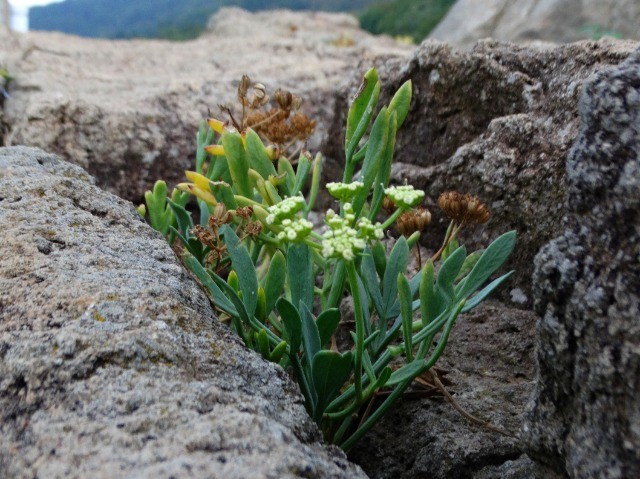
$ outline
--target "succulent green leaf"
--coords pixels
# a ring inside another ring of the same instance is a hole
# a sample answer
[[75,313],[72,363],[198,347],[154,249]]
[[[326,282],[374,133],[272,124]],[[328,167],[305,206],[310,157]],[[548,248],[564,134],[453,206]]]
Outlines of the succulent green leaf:
[[406,241],[404,237],[400,237],[391,251],[385,272],[383,282],[383,304],[385,312],[384,320],[390,319],[389,313],[397,299],[397,282],[398,274],[405,271],[408,263],[409,255],[409,249]]
[[302,189],[305,185],[306,181],[311,170],[311,162],[309,158],[306,154],[302,153],[301,154],[298,161],[297,169],[294,186],[293,185],[292,195],[297,195]]
[[249,158],[250,167],[255,170],[267,181],[270,175],[274,176],[277,174],[272,162],[262,141],[256,132],[251,129],[247,129],[245,136],[246,146]]
[[242,324],[246,324],[248,327],[251,323],[250,318],[243,302],[234,289],[221,278],[217,274],[212,277],[216,283],[220,288],[223,291],[233,304],[237,312],[237,316],[231,316],[233,327],[240,336],[247,345],[247,341]]
[[309,368],[311,368],[312,360],[321,348],[320,337],[317,325],[312,314],[306,304],[301,300],[299,304],[299,310],[302,323],[302,339],[304,352],[307,362]]
[[381,281],[384,277],[384,274],[386,269],[387,261],[386,252],[386,248],[382,242],[375,242],[371,249],[372,255],[375,263],[376,271]]
[[464,262],[460,271],[457,276],[455,281],[459,281],[470,272],[473,267],[477,262],[484,250],[478,250],[468,255]]
[[197,135],[196,165],[196,172],[202,174],[204,161],[205,161],[207,156],[206,152],[204,148],[212,142],[214,135],[214,131],[208,127],[207,123],[204,119],[200,122],[199,129]]
[[287,262],[288,276],[290,284],[291,297],[291,301],[294,305],[302,301],[309,309],[313,308],[313,288],[314,284],[313,277],[313,259],[308,246],[303,243],[293,243],[288,247]]
[[238,132],[224,131],[222,135],[222,143],[227,161],[232,180],[237,191],[240,195],[251,198],[253,194],[253,190],[251,186],[250,179],[248,174],[249,164],[248,156],[241,137]]
[[335,332],[339,324],[341,317],[339,309],[335,308],[331,308],[324,311],[317,317],[316,322],[319,334],[321,348],[326,346]]
[[284,256],[278,249],[272,257],[270,262],[268,271],[264,281],[264,289],[266,301],[265,309],[267,315],[272,311],[278,299],[283,294],[286,277],[286,264]]
[[302,341],[302,322],[298,310],[288,301],[284,298],[280,298],[276,303],[276,307],[279,313],[283,323],[286,335],[286,339],[290,346],[290,354],[297,355]]
[[229,168],[229,164],[225,155],[213,155],[211,160],[206,175],[210,180],[215,181],[227,181],[231,179]]
[[249,253],[247,249],[244,245],[239,244],[239,239],[235,233],[228,225],[224,225],[220,230],[224,237],[224,242],[227,247],[227,251],[231,259],[233,268],[238,277],[240,289],[247,312],[250,316],[254,316],[256,308],[257,300],[258,284],[255,266],[252,261]]
[[403,273],[399,273],[397,277],[397,286],[399,294],[400,305],[402,320],[402,325],[405,353],[407,362],[411,362],[413,359],[412,332],[413,313],[412,308],[412,298],[408,280],[406,278]]
[[287,343],[286,341],[282,341],[272,350],[270,355],[269,360],[273,362],[278,363],[282,360],[283,357],[286,352]]
[[355,98],[349,109],[345,137],[345,149],[347,161],[351,161],[354,152],[359,143],[366,131],[377,104],[380,91],[380,84],[376,70],[372,68],[365,74],[362,85],[357,93]]
[[209,274],[197,259],[191,255],[184,255],[183,260],[188,269],[193,272],[202,284],[203,284],[210,294],[216,307],[220,309],[231,316],[239,316],[233,304],[222,291],[213,280]]
[[170,206],[176,219],[178,227],[178,231],[186,238],[190,237],[190,232],[194,227],[191,215],[184,207],[178,204],[171,200],[168,200]]
[[222,203],[229,209],[235,209],[237,206],[234,193],[231,187],[228,183],[224,182],[219,182],[217,183],[209,183],[209,187],[212,193],[218,201]]
[[437,280],[437,286],[446,296],[448,298],[452,299],[454,295],[454,290],[453,283],[459,272],[466,258],[466,250],[463,245],[454,251],[443,263],[438,271]]
[[254,334],[255,342],[257,347],[256,349],[265,359],[270,360],[271,353],[268,339],[267,334],[265,329],[262,329]]
[[408,380],[413,379],[424,372],[428,369],[427,364],[425,360],[416,360],[410,363],[409,363],[394,371],[389,378],[385,384],[385,387],[389,387]]
[[284,157],[280,157],[278,161],[278,175],[285,175],[285,181],[280,184],[280,188],[286,196],[294,196],[295,177],[295,173],[291,164],[288,159]]
[[503,283],[512,275],[514,271],[511,271],[493,281],[485,287],[475,295],[468,300],[461,312],[466,312],[474,308],[478,305],[490,294]]
[[164,181],[159,180],[154,184],[153,191],[147,191],[145,194],[145,200],[149,214],[151,226],[158,231],[165,237],[168,232],[169,226],[172,218],[170,211],[167,211],[167,187]]
[[396,137],[398,127],[397,114],[394,112],[390,114],[389,120],[388,135],[384,153],[381,159],[376,176],[375,182],[373,186],[374,188],[370,211],[368,216],[371,221],[375,220],[381,208],[385,194],[384,191],[388,184],[390,179],[391,167],[395,147]]
[[335,351],[324,350],[317,353],[313,358],[311,369],[312,375],[313,385],[317,395],[314,416],[316,420],[320,420],[326,407],[335,397],[344,383],[349,377],[352,371],[353,365],[352,352],[341,354]]
[[198,200],[198,204],[200,213],[200,225],[203,226],[207,225],[207,224],[210,214],[209,205],[208,207],[207,203],[202,200]]
[[437,316],[434,306],[435,297],[434,282],[435,280],[434,265],[432,261],[428,260],[427,264],[422,270],[420,274],[421,278],[419,290],[421,313],[421,319],[423,327],[431,323]]
[[380,290],[380,283],[377,274],[374,259],[370,249],[366,249],[362,257],[360,268],[360,275],[363,280],[366,289],[376,311],[376,312],[380,318],[384,317],[384,312],[383,299]]
[[400,128],[404,122],[409,110],[412,97],[412,84],[411,80],[408,80],[399,88],[389,104],[389,112],[396,112],[397,116],[397,127]]
[[353,208],[357,218],[358,217],[366,200],[369,195],[375,179],[378,174],[383,156],[384,156],[389,136],[389,113],[386,108],[382,108],[377,117],[372,127],[367,150],[360,174],[360,181],[364,184],[364,188],[356,195],[353,201]]
[[456,289],[456,298],[463,299],[467,297],[484,283],[506,260],[510,255],[514,248],[516,235],[515,230],[504,234],[499,237],[489,245],[477,262],[467,277],[460,283]]

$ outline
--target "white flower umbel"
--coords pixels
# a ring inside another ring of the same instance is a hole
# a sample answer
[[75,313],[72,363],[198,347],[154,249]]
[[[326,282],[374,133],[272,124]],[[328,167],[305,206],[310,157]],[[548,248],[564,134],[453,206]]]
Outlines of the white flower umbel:
[[302,242],[310,235],[313,229],[313,224],[309,221],[303,218],[297,218],[293,220],[287,218],[287,219],[282,220],[281,224],[284,230],[277,234],[279,240],[293,242]]
[[341,258],[347,261],[353,260],[356,254],[362,251],[366,245],[364,239],[357,237],[357,230],[347,226],[326,232],[323,236],[322,247],[322,255],[327,258]]
[[305,199],[301,196],[296,196],[292,197],[286,198],[284,200],[268,208],[269,215],[266,218],[266,223],[270,225],[276,224],[285,219],[292,219],[296,213],[303,209],[305,205]]
[[421,190],[417,190],[411,185],[405,185],[401,186],[397,186],[386,188],[385,193],[399,209],[408,209],[413,207],[420,203],[425,196],[425,192]]
[[364,183],[357,181],[349,183],[335,182],[328,183],[326,187],[328,191],[332,196],[341,201],[351,201],[364,187]]
[[374,224],[367,218],[363,217],[358,220],[356,227],[359,232],[359,236],[363,237],[365,240],[370,241],[379,240],[384,237],[384,233],[382,225],[378,222]]

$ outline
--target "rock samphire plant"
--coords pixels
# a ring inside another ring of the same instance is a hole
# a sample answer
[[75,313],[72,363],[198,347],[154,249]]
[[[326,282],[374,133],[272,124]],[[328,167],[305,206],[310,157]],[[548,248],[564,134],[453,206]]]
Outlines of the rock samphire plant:
[[[139,211],[178,249],[182,249],[184,262],[206,287],[216,307],[246,345],[292,373],[305,399],[306,410],[322,429],[327,440],[349,450],[418,377],[434,366],[442,353],[457,316],[477,306],[511,274],[506,273],[482,287],[510,255],[515,243],[514,231],[501,235],[484,250],[469,254],[458,242],[461,228],[489,220],[489,211],[477,198],[453,192],[442,193],[437,203],[452,220],[441,248],[413,275],[409,275],[410,252],[432,215],[419,205],[426,194],[409,185],[389,186],[396,133],[406,118],[411,98],[411,83],[405,83],[374,118],[381,86],[375,69],[368,71],[346,117],[345,168],[342,181],[325,185],[338,204],[324,215],[324,231],[317,231],[310,220],[320,187],[321,156],[312,157],[304,150],[294,162],[286,155],[309,136],[316,124],[298,111],[300,100],[289,92],[275,91],[275,107],[270,108],[265,88],[243,76],[238,92],[243,117],[237,122],[230,107],[224,107],[231,119],[227,123],[210,118],[198,131],[196,167],[168,198],[166,184],[158,182]],[[334,339],[341,320],[340,304],[347,295],[352,299],[355,330],[350,333],[351,344]],[[185,206],[189,197],[196,196],[200,218],[196,226]],[[402,234],[388,250],[387,230],[393,226]]]

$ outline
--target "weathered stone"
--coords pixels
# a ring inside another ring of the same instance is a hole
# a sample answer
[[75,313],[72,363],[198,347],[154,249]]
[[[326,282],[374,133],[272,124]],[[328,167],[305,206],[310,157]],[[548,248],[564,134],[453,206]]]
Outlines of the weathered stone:
[[598,73],[585,85],[580,106],[581,122],[580,133],[568,156],[566,171],[569,188],[566,203],[567,216],[563,232],[545,246],[535,258],[534,289],[536,310],[542,317],[538,330],[539,379],[524,429],[530,455],[555,470],[576,478],[587,477],[625,478],[640,476],[640,322],[640,97],[640,49],[621,65]]
[[366,477],[338,449],[321,446],[319,432],[304,410],[301,396],[283,370],[242,347],[236,335],[217,321],[208,299],[176,259],[166,242],[137,216],[131,204],[97,188],[84,170],[34,148],[0,148],[0,437],[0,475],[3,479],[41,477],[51,478],[114,477],[193,478]]
[[316,150],[333,113],[335,86],[342,81],[356,61],[384,54],[405,55],[411,48],[384,37],[375,37],[359,29],[356,22],[341,14],[281,11],[253,14],[237,9],[221,9],[211,21],[210,32],[193,41],[179,42],[132,40],[127,42],[85,39],[54,33],[0,34],[0,62],[15,78],[5,108],[5,117],[11,129],[4,139],[6,145],[20,144],[44,148],[82,166],[95,176],[98,184],[126,199],[139,201],[145,191],[161,176],[173,184],[182,180],[184,169],[192,169],[195,153],[195,136],[200,120],[208,116],[208,110],[218,116],[220,103],[236,102],[235,89],[242,74],[247,73],[253,80],[263,82],[270,92],[281,86],[301,95],[306,101],[303,110],[318,121],[318,129],[308,146]]
[[[486,467],[502,465],[500,470],[504,471],[517,468],[528,470],[529,463],[524,460],[516,466],[508,464],[524,454],[519,438],[502,435],[469,422],[440,395],[429,398],[401,400],[350,452],[350,458],[362,466],[371,478],[470,478]],[[437,366],[451,383],[447,388],[453,392],[455,400],[468,412],[481,419],[486,420],[516,436],[521,424],[525,405],[532,391],[535,372],[534,353],[534,326],[537,316],[532,312],[509,308],[495,302],[490,302],[460,317],[451,334],[449,343]]]
[[[542,246],[560,232],[566,192],[565,157],[578,131],[577,108],[582,81],[594,72],[623,61],[639,45],[634,42],[584,42],[550,49],[518,46],[487,41],[478,43],[472,52],[462,52],[438,42],[427,41],[418,47],[407,63],[400,59],[381,61],[379,65],[384,90],[381,101],[386,101],[405,80],[412,79],[414,96],[409,114],[398,136],[392,177],[397,183],[406,180],[427,192],[427,205],[432,209],[433,220],[422,241],[433,250],[440,246],[448,221],[435,203],[440,193],[451,190],[474,194],[487,204],[494,216],[485,226],[464,229],[461,236],[469,248],[484,247],[501,233],[514,229],[518,232],[516,252],[507,265],[517,271],[510,283],[519,306],[531,305],[530,282],[533,258]],[[343,158],[343,139],[336,126],[325,149],[335,158]],[[332,123],[343,126],[349,98],[355,90],[344,90],[340,97],[339,118]],[[337,170],[328,168],[330,176]]]
[[470,48],[478,40],[489,37],[500,41],[519,42],[537,40],[563,43],[590,39],[604,35],[616,36],[622,38],[640,39],[638,27],[640,20],[640,4],[634,0],[458,0],[430,35],[430,38],[447,42],[460,47]]

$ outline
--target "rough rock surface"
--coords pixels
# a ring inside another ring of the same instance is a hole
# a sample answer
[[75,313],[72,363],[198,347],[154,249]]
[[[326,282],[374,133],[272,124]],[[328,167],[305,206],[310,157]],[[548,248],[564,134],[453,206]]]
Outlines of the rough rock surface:
[[[462,52],[439,42],[425,41],[412,55],[408,62],[401,59],[379,62],[385,101],[407,78],[413,81],[414,97],[409,114],[398,136],[393,176],[397,182],[408,180],[417,187],[425,189],[434,214],[429,233],[424,237],[425,246],[438,249],[448,222],[435,203],[439,194],[451,189],[478,195],[489,207],[494,217],[484,226],[463,231],[462,237],[470,248],[483,246],[503,232],[514,229],[518,232],[517,249],[508,265],[517,271],[510,284],[515,302],[523,306],[531,306],[530,281],[534,256],[541,247],[560,232],[566,194],[565,165],[566,155],[578,133],[578,116],[577,109],[582,82],[595,71],[621,63],[637,47],[638,43],[617,41],[584,42],[553,48],[523,47],[489,41],[479,42],[472,52]],[[326,149],[335,158],[343,157],[343,142],[340,130],[335,128]],[[342,93],[334,125],[343,125],[348,101],[355,90],[347,89]],[[338,170],[328,169],[330,176]]]
[[387,55],[406,55],[411,49],[388,38],[373,36],[359,29],[354,18],[341,14],[279,11],[253,14],[237,9],[222,9],[211,19],[209,32],[196,40],[178,43],[146,40],[114,41],[85,39],[54,33],[0,34],[0,62],[15,77],[4,109],[10,132],[4,136],[4,144],[38,146],[80,165],[95,176],[98,184],[126,199],[137,200],[160,176],[173,183],[183,179],[183,170],[193,167],[198,122],[210,112],[219,115],[218,104],[236,101],[235,89],[243,72],[264,84],[270,92],[281,86],[301,95],[307,100],[304,111],[318,120],[319,129],[309,146],[315,149],[325,133],[323,129],[333,115],[333,98],[336,84],[340,83],[358,60]]
[[388,414],[349,454],[350,458],[362,466],[371,478],[471,478],[504,477],[533,478],[532,465],[523,455],[522,443],[517,436],[527,401],[533,391],[535,374],[534,345],[536,315],[532,312],[509,308],[495,302],[489,302],[477,309],[460,317],[451,334],[449,343],[437,367],[447,374],[443,376],[452,383],[448,388],[456,400],[466,411],[515,435],[510,437],[482,428],[464,418],[440,394],[430,398],[401,400]]
[[138,217],[130,204],[97,188],[84,170],[34,148],[0,148],[0,395],[0,478],[37,478],[114,477],[194,478],[366,477],[339,450],[319,445],[319,432],[304,410],[300,394],[284,372],[241,346],[236,336],[217,321],[207,298],[176,259],[166,242]]
[[586,40],[605,35],[627,38],[640,39],[640,3],[635,0],[458,0],[431,34],[430,38],[447,42],[460,47],[470,48],[478,40],[489,37],[497,40],[515,42],[538,40],[563,43]]
[[588,477],[624,478],[640,477],[640,344],[640,166],[640,49],[622,65],[596,74],[585,86],[580,106],[581,122],[580,134],[568,157],[566,172],[569,186],[566,207],[568,213],[563,232],[545,246],[535,260],[534,286],[536,309],[543,318],[539,325],[539,376],[536,394],[524,428],[529,454],[554,469],[575,478]]

